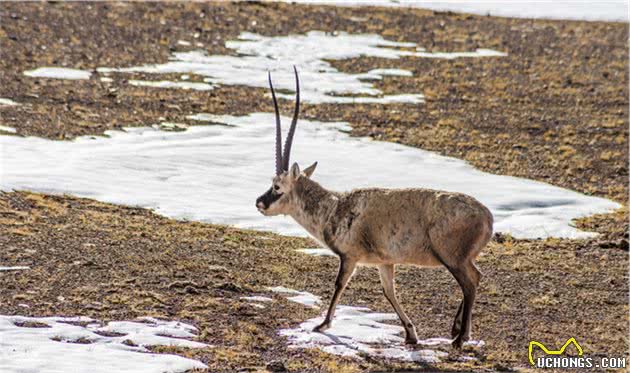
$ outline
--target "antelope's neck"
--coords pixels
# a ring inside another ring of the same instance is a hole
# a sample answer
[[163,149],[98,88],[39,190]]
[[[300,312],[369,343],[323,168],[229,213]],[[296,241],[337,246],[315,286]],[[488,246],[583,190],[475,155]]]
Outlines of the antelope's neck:
[[337,193],[329,191],[317,183],[306,177],[300,177],[293,189],[293,207],[289,215],[303,227],[312,235],[321,242],[325,242],[323,232],[330,215],[335,208],[338,200]]

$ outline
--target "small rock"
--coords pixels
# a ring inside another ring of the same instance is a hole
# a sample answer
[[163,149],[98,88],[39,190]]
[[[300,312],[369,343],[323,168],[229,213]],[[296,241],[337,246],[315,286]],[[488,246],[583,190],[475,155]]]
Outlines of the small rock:
[[506,236],[503,234],[499,232],[496,232],[493,237],[493,240],[498,243],[500,244],[505,242],[506,240]]
[[267,365],[267,369],[272,372],[285,372],[288,370],[282,361],[272,361]]
[[224,283],[218,286],[218,289],[227,291],[240,293],[244,292],[244,289],[238,285],[231,282],[227,282],[229,283]]
[[198,294],[200,293],[198,289],[192,286],[186,286],[184,290],[185,293],[190,294]]

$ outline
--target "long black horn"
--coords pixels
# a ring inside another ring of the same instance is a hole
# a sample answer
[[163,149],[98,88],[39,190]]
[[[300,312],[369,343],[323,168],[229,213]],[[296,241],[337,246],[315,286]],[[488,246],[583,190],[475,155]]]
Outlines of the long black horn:
[[284,147],[283,160],[283,169],[288,171],[289,167],[289,161],[292,143],[294,135],[299,114],[300,102],[300,94],[299,79],[297,70],[294,65],[294,69],[296,84],[296,101],[294,113],[293,117]]
[[283,165],[281,138],[281,125],[278,105],[277,102],[271,78],[271,74],[269,71],[268,78],[270,87],[275,111],[276,123],[276,137],[275,146],[276,173],[277,175],[282,174],[283,170],[282,163]]

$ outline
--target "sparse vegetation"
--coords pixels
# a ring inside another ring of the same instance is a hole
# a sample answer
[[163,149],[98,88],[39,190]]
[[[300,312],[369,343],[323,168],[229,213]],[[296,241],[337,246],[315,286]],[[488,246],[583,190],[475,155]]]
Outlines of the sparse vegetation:
[[[175,221],[138,208],[119,206],[66,196],[53,196],[23,191],[0,193],[0,264],[31,267],[28,271],[0,272],[0,314],[86,316],[107,321],[149,316],[187,321],[199,328],[199,339],[210,347],[192,350],[156,346],[155,351],[174,353],[203,361],[211,372],[245,369],[253,371],[340,372],[414,370],[504,370],[516,367],[527,368],[527,344],[532,338],[560,346],[569,336],[578,339],[585,351],[612,356],[628,356],[628,64],[628,24],[521,20],[395,9],[310,7],[264,3],[134,3],[5,3],[0,8],[0,95],[22,103],[18,106],[0,106],[0,124],[17,128],[17,136],[37,136],[64,141],[82,135],[102,135],[105,130],[158,123],[159,119],[192,125],[185,115],[201,112],[237,115],[270,110],[265,89],[226,86],[207,92],[150,89],[126,84],[127,76],[114,76],[113,83],[100,82],[97,74],[85,81],[47,80],[23,77],[22,70],[49,65],[64,65],[91,70],[100,66],[124,66],[166,61],[175,43],[195,32],[210,54],[230,53],[223,44],[245,30],[270,36],[314,30],[379,33],[392,40],[413,41],[430,50],[443,51],[491,48],[508,52],[508,57],[491,60],[444,61],[401,58],[394,66],[412,71],[414,77],[388,77],[374,84],[385,93],[425,93],[425,105],[302,105],[303,118],[350,122],[352,134],[401,143],[461,158],[486,171],[525,177],[616,200],[625,206],[615,212],[576,220],[577,227],[601,233],[593,239],[518,240],[508,235],[497,235],[479,258],[483,278],[475,310],[473,334],[487,345],[474,353],[479,360],[463,362],[452,359],[433,366],[370,359],[352,360],[314,350],[290,350],[276,332],[319,314],[267,291],[265,287],[281,285],[328,297],[336,273],[337,259],[300,254],[294,250],[316,245],[310,240],[194,222]],[[447,334],[460,297],[458,287],[446,270],[403,267],[398,271],[399,295],[421,338]],[[365,305],[375,310],[392,312],[380,291],[377,271],[363,267],[342,297],[341,304]],[[389,59],[363,58],[330,62],[341,71],[356,72],[391,67]],[[249,306],[240,296],[262,294],[275,298],[273,304],[263,309]],[[292,102],[279,102],[289,113]]]

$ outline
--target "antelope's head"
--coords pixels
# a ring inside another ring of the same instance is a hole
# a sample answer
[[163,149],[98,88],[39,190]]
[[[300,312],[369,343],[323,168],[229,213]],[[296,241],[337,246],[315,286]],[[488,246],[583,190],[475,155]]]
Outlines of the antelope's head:
[[299,80],[297,70],[294,66],[296,85],[296,103],[293,118],[285,142],[283,151],[281,140],[281,123],[278,106],[271,78],[271,74],[269,72],[269,82],[275,111],[276,125],[275,157],[276,163],[276,173],[272,180],[272,185],[267,191],[256,200],[256,208],[264,215],[269,216],[283,214],[287,214],[293,201],[292,194],[293,188],[295,184],[300,177],[310,177],[317,166],[317,162],[301,171],[297,163],[294,163],[289,170],[289,163],[291,148],[299,113],[300,97]]

